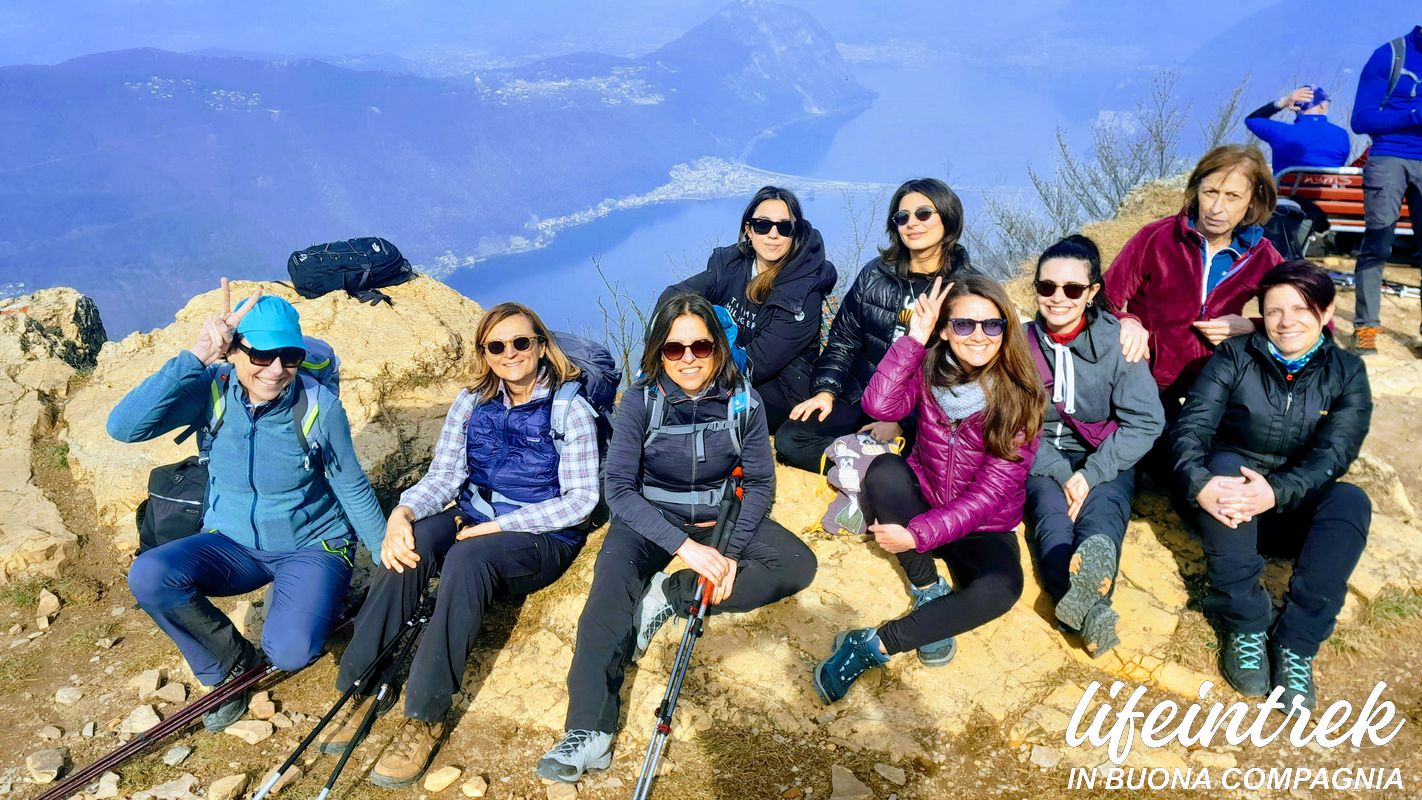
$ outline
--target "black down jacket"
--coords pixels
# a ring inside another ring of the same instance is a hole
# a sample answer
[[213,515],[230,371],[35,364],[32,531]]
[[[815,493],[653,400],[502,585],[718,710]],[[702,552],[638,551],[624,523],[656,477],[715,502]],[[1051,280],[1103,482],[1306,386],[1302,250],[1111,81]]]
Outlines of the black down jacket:
[[[888,265],[876,257],[864,266],[844,298],[833,320],[826,345],[816,362],[810,389],[812,395],[823,391],[831,393],[837,400],[857,403],[879,363],[895,339],[907,330],[900,318],[917,296],[930,288],[935,274],[915,274]],[[947,281],[958,275],[973,271],[965,247],[955,245],[951,267],[944,276]]]
[[666,289],[658,299],[658,306],[672,295],[684,292],[695,293],[729,310],[738,327],[737,345],[746,349],[753,385],[758,386],[773,381],[781,385],[785,396],[798,403],[808,396],[811,371],[819,349],[824,297],[833,290],[838,276],[834,265],[826,260],[821,234],[802,219],[799,224],[808,230],[803,244],[793,261],[782,268],[763,304],[752,304],[745,295],[754,263],[754,255],[747,256],[739,244],[715,249],[709,257],[706,270]]
[[1297,374],[1288,375],[1281,364],[1269,354],[1267,336],[1257,333],[1232,338],[1217,347],[1193,385],[1171,434],[1176,476],[1192,502],[1212,476],[1206,462],[1212,452],[1227,451],[1241,455],[1266,477],[1275,494],[1277,509],[1291,511],[1327,484],[1341,477],[1358,455],[1370,425],[1373,404],[1366,370],[1360,357],[1337,347],[1326,333],[1324,343]]

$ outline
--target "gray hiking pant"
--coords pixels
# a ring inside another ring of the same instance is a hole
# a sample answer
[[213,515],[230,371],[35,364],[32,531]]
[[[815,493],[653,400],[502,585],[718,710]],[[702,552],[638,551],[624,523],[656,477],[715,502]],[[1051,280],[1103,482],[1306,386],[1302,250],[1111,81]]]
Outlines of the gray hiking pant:
[[1388,156],[1377,156],[1369,159],[1364,169],[1364,201],[1365,233],[1356,266],[1356,290],[1354,326],[1380,326],[1381,289],[1384,265],[1391,251],[1403,197],[1408,201],[1414,238],[1421,234],[1422,220],[1422,161]]

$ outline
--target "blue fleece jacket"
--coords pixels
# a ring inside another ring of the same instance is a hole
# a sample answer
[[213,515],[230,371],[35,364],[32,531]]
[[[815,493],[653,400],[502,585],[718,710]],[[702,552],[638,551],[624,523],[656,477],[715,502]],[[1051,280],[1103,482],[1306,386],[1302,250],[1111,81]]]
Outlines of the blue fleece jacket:
[[1297,167],[1340,167],[1345,165],[1350,151],[1350,139],[1346,130],[1330,121],[1323,114],[1299,114],[1292,123],[1270,119],[1278,110],[1272,102],[1257,110],[1245,119],[1246,128],[1270,146],[1273,170],[1276,175],[1286,169]]
[[[254,410],[245,402],[245,391],[235,377],[225,383],[226,403],[222,425],[212,444],[203,528],[220,533],[247,547],[282,553],[325,543],[335,549],[350,541],[352,528],[377,560],[386,520],[354,450],[347,417],[338,397],[318,384],[315,401],[320,406],[309,440],[320,447],[320,458],[308,465],[296,432],[293,410],[297,391],[306,391],[294,381],[277,399]],[[127,394],[108,416],[107,433],[123,442],[145,441],[208,419],[212,405],[211,384],[223,365],[204,366],[194,354],[184,350]]]
[[1392,49],[1387,43],[1377,49],[1362,70],[1351,120],[1354,132],[1371,135],[1373,142],[1369,157],[1390,156],[1408,159],[1422,159],[1422,99],[1419,95],[1418,76],[1422,76],[1422,26],[1418,26],[1405,37],[1404,71],[1390,96],[1386,91],[1392,63]]

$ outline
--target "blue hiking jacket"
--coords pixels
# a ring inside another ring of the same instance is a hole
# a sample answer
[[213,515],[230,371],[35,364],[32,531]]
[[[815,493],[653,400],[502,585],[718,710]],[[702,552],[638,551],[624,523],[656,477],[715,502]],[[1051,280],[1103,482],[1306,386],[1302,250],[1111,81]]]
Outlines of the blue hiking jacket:
[[[253,411],[236,376],[226,382],[223,423],[212,443],[203,527],[222,534],[249,548],[282,553],[324,544],[333,551],[351,543],[352,529],[377,560],[385,530],[385,519],[372,488],[356,456],[345,411],[338,397],[317,383],[315,401],[320,407],[308,440],[319,447],[321,454],[307,465],[292,413],[297,391],[306,391],[296,379],[277,399]],[[205,366],[194,354],[184,350],[123,397],[107,418],[107,431],[114,439],[125,442],[145,441],[188,426],[207,422],[212,408],[211,386],[222,365]]]
[[1320,114],[1300,114],[1290,123],[1269,118],[1279,110],[1270,102],[1245,118],[1245,125],[1252,133],[1270,146],[1272,165],[1275,175],[1287,169],[1295,167],[1340,167],[1346,165],[1351,145],[1348,132]]
[[1370,157],[1389,156],[1415,160],[1422,159],[1422,99],[1419,94],[1418,76],[1422,76],[1422,26],[1418,26],[1405,37],[1404,70],[1391,94],[1387,91],[1392,62],[1392,48],[1386,43],[1376,50],[1361,72],[1351,122],[1354,131],[1373,137]]

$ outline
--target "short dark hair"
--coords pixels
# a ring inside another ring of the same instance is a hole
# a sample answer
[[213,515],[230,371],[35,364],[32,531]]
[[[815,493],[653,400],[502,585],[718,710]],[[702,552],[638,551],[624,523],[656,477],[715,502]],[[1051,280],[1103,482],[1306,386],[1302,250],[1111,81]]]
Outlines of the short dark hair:
[[1336,289],[1327,271],[1306,260],[1299,259],[1287,261],[1277,265],[1264,274],[1260,282],[1257,297],[1262,314],[1265,297],[1270,289],[1280,286],[1289,286],[1295,289],[1316,318],[1321,318],[1325,309],[1332,305],[1336,296]]
[[1216,147],[1203,156],[1192,171],[1188,179],[1184,199],[1184,208],[1192,218],[1198,219],[1199,193],[1200,187],[1206,177],[1217,172],[1241,170],[1251,184],[1250,205],[1241,223],[1242,226],[1262,225],[1272,217],[1277,201],[1277,188],[1267,162],[1259,149],[1252,145],[1227,144]]
[[963,232],[964,214],[961,200],[946,183],[935,178],[916,178],[904,182],[896,191],[890,201],[886,219],[886,231],[890,245],[880,250],[880,258],[886,265],[896,268],[901,275],[907,273],[910,261],[910,252],[899,235],[899,229],[892,219],[903,198],[910,193],[920,193],[927,197],[939,215],[944,228],[944,236],[941,243],[939,273],[945,274],[959,268],[968,266],[967,250],[958,242]]
[[647,330],[641,362],[641,375],[636,384],[640,387],[652,385],[665,373],[661,352],[662,345],[666,343],[675,320],[684,315],[692,315],[701,319],[707,328],[714,346],[713,359],[715,370],[712,381],[718,381],[725,387],[736,386],[740,380],[740,375],[731,354],[729,341],[711,303],[699,294],[681,293],[668,298],[656,308]]

